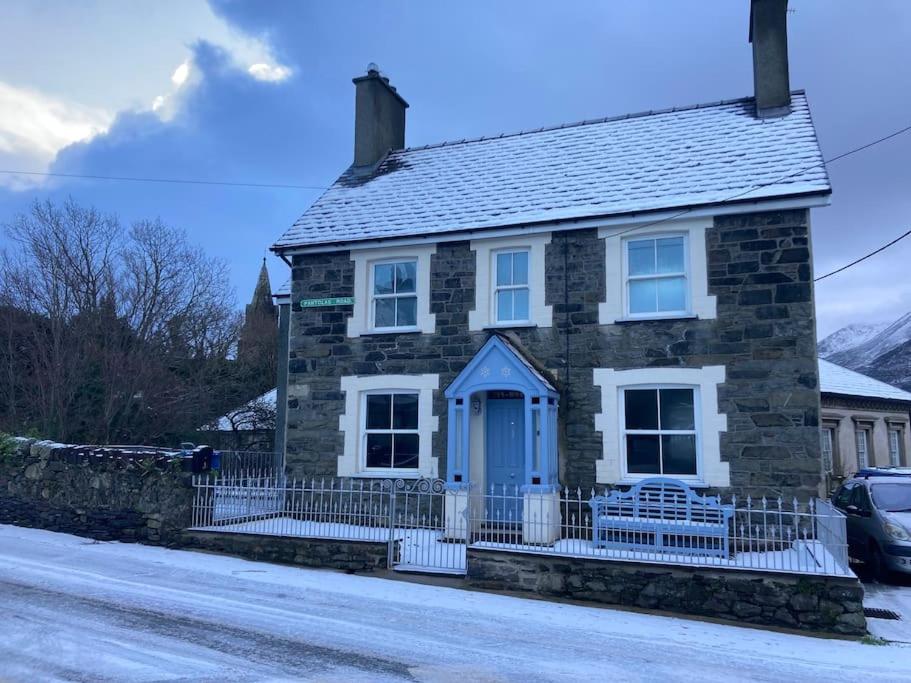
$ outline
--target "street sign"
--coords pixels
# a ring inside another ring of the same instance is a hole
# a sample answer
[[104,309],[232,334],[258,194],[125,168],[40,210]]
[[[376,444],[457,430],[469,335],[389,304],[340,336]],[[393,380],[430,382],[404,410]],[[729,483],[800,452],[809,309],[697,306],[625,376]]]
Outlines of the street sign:
[[332,298],[310,299],[305,299],[300,301],[300,307],[303,308],[324,307],[337,306],[349,306],[354,304],[354,297],[334,297]]

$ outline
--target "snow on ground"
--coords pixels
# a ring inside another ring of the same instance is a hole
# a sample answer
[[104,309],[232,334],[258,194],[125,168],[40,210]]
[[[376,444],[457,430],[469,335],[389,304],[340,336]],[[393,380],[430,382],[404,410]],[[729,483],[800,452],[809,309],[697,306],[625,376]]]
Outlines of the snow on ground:
[[868,628],[871,634],[883,639],[911,644],[911,577],[898,577],[895,584],[886,584],[871,582],[865,584],[865,596],[864,603],[865,607],[880,608],[889,610],[899,614],[900,620],[891,620],[875,618],[868,618]]
[[46,531],[0,526],[0,679],[25,680],[292,680],[577,680],[581,678],[684,681],[700,680],[911,681],[911,647],[896,645],[877,647],[853,641],[817,638],[607,609],[526,599],[326,571],[286,567],[209,554],[116,543],[101,543]]

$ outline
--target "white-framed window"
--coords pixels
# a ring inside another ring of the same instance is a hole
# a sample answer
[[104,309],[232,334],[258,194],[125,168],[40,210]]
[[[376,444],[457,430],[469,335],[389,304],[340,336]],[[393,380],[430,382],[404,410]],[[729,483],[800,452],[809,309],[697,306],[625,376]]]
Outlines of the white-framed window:
[[632,237],[625,240],[626,313],[629,318],[685,314],[689,311],[688,296],[687,240],[684,234],[642,237]]
[[821,452],[824,472],[828,474],[832,474],[834,470],[834,457],[835,429],[832,427],[824,426],[821,431]]
[[868,467],[869,457],[868,447],[869,439],[869,431],[865,428],[860,427],[855,429],[855,442],[858,470]]
[[888,433],[889,453],[891,466],[896,467],[901,466],[902,458],[902,450],[901,446],[902,438],[902,432],[900,428],[890,427]]
[[435,244],[372,248],[352,250],[349,255],[354,263],[354,301],[352,313],[347,322],[347,336],[351,338],[369,334],[434,333],[436,329],[436,317],[430,310],[430,281],[431,259],[436,250]]
[[600,484],[631,484],[647,477],[663,474],[687,480],[692,486],[730,487],[730,464],[721,458],[720,434],[727,430],[727,417],[718,407],[718,387],[725,382],[725,366],[704,366],[693,368],[640,368],[621,370],[600,367],[593,370],[593,383],[601,389],[601,412],[594,416],[595,430],[602,432],[602,458],[596,461],[596,482]]
[[664,475],[685,478],[695,478],[699,475],[698,454],[698,436],[696,410],[698,399],[698,387],[674,386],[622,387],[622,418],[625,472],[629,475]]
[[439,417],[433,414],[433,395],[439,388],[439,377],[436,373],[415,375],[357,375],[340,377],[340,388],[345,394],[345,413],[339,416],[339,428],[344,436],[344,449],[338,460],[338,476],[435,478],[438,474],[437,458],[432,455],[433,434],[439,429]]
[[697,317],[701,319],[717,318],[716,297],[708,293],[708,265],[706,234],[713,226],[713,218],[707,216],[674,220],[661,226],[621,224],[599,227],[597,236],[604,241],[605,257],[606,299],[599,304],[599,322],[603,325],[639,320]]
[[496,324],[517,323],[530,323],[529,251],[526,249],[497,251],[493,253],[495,278],[492,303]]
[[417,285],[418,262],[415,258],[401,261],[377,262],[371,264],[371,303],[372,329],[376,331],[417,330],[417,308],[418,304]]
[[476,254],[475,300],[474,309],[468,312],[469,331],[478,331],[491,328],[516,327],[551,327],[553,323],[552,306],[545,303],[545,252],[551,241],[551,233],[536,233],[524,235],[478,239],[470,241],[470,249]]
[[419,396],[418,392],[394,391],[376,391],[363,393],[364,406],[363,413],[363,436],[364,470],[417,470],[419,466],[420,439],[419,426]]

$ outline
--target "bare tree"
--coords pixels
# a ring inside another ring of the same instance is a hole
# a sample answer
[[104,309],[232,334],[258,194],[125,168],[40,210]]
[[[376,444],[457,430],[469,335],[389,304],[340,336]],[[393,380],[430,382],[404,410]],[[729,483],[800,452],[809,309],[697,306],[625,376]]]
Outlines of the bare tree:
[[244,396],[229,355],[236,344],[240,322],[225,264],[191,245],[184,233],[157,220],[138,222],[124,230],[116,218],[68,201],[64,204],[36,203],[28,214],[18,216],[6,228],[14,246],[0,254],[0,360],[5,381],[0,393],[0,409],[5,409],[7,425],[0,411],[0,428],[22,428],[29,425],[56,439],[93,441],[158,441],[192,430]]

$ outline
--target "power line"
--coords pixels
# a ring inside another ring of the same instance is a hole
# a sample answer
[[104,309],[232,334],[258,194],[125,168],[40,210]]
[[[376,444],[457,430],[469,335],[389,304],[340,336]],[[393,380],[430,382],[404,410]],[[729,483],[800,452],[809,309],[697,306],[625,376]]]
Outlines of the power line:
[[814,279],[814,283],[841,272],[877,254],[881,252],[895,244],[911,234],[911,230],[908,230],[897,238],[859,258],[839,268]]
[[[280,189],[304,189],[325,191],[329,188],[320,186],[285,184],[254,183],[189,179],[153,178],[56,173],[52,172],[40,172],[0,170],[4,174],[58,177],[101,180],[223,186]],[[825,166],[894,138],[911,130],[909,125],[865,144],[768,182],[757,184],[721,200],[718,204],[723,204],[738,199],[759,189],[770,186],[820,167]],[[843,271],[883,251],[911,234],[910,230],[897,238],[860,258],[837,269],[815,279],[814,283],[820,281]],[[693,211],[691,206],[664,218],[645,224],[640,224],[611,235],[615,237],[674,220]]]
[[[205,185],[273,189],[301,189],[325,191],[330,188],[323,186],[304,185],[283,183],[262,183],[170,178],[121,176],[11,170],[0,170],[0,174],[55,177],[96,180],[177,184]],[[759,189],[775,184],[846,157],[874,146],[911,130],[910,125],[875,140],[831,158],[783,176],[773,181],[757,184],[718,202],[726,203]],[[673,215],[649,224],[636,226],[632,230],[659,224],[686,214],[694,209],[688,208]]]
[[294,189],[325,190],[329,188],[319,186],[284,184],[258,183],[187,179],[139,177],[75,174],[51,172],[40,172],[9,170],[0,170],[1,174],[58,177],[78,179],[158,183],[177,184],[207,185],[241,187],[281,189]]

